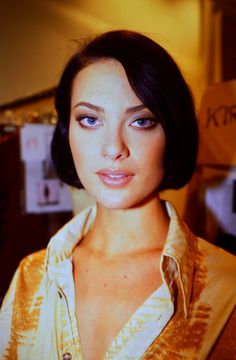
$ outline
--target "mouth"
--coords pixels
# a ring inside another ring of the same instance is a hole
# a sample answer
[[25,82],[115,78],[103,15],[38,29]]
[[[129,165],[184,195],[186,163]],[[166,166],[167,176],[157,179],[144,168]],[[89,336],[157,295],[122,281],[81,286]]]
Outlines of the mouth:
[[126,185],[131,181],[134,176],[134,174],[127,170],[119,169],[102,169],[96,172],[96,173],[100,179],[103,183],[105,185],[108,187],[115,188],[122,187]]

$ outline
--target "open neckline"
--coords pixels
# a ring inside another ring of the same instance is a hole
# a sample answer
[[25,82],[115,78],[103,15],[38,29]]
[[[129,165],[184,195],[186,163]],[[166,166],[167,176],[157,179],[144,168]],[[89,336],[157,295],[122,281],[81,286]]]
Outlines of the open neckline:
[[[169,292],[165,283],[162,283],[158,288],[153,291],[133,313],[126,323],[122,327],[115,336],[104,353],[102,360],[123,359],[122,353],[127,351],[137,336],[139,336],[144,331],[146,326],[151,325],[155,325],[161,318],[166,315],[163,311],[158,311],[158,309],[163,308],[168,302],[172,304]],[[77,326],[79,338],[82,356],[82,359],[85,360],[82,347],[78,323]],[[152,340],[149,336],[148,339],[151,345]],[[144,344],[148,342],[144,340]]]
[[[155,316],[154,307],[150,304],[154,301],[160,298],[159,294],[163,288],[163,283],[155,290],[154,290],[134,312],[129,319],[118,332],[113,339],[107,349],[104,355],[103,360],[112,358],[110,356],[115,356],[117,352],[117,346],[120,350],[126,345],[129,340],[130,342],[130,337],[134,337],[142,328],[144,324],[148,321],[156,321]],[[149,319],[146,318],[149,317]]]

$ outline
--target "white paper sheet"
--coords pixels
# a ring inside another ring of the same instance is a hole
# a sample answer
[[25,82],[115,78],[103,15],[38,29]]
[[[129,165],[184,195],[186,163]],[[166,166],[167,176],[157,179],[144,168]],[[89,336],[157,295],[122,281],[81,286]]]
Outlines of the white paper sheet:
[[50,125],[36,124],[26,124],[21,130],[21,157],[24,162],[25,176],[25,211],[28,213],[43,213],[67,211],[72,211],[72,202],[68,186],[60,181],[56,176],[52,163],[50,153],[50,144],[54,129],[54,127]]

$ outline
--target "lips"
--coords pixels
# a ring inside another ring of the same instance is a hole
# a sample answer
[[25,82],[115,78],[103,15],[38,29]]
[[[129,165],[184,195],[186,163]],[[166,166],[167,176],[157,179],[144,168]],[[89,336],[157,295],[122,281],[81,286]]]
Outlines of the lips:
[[129,171],[125,169],[101,169],[95,173],[100,177],[100,179],[103,183],[105,185],[112,188],[122,187],[128,184],[132,179],[134,175],[134,174]]

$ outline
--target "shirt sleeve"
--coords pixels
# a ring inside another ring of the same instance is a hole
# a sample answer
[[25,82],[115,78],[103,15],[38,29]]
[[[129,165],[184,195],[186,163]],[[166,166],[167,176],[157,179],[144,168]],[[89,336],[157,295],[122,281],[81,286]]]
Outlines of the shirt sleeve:
[[7,352],[8,345],[10,340],[11,332],[12,317],[13,311],[13,306],[15,297],[16,287],[19,276],[19,268],[18,268],[15,273],[12,280],[9,288],[5,296],[1,307],[0,314],[0,359],[4,359],[4,356]]
[[236,330],[235,332],[236,326],[236,308],[235,308],[226,324],[217,341],[211,353],[207,359],[210,360],[217,360],[221,359],[230,360],[235,359],[236,349]]

